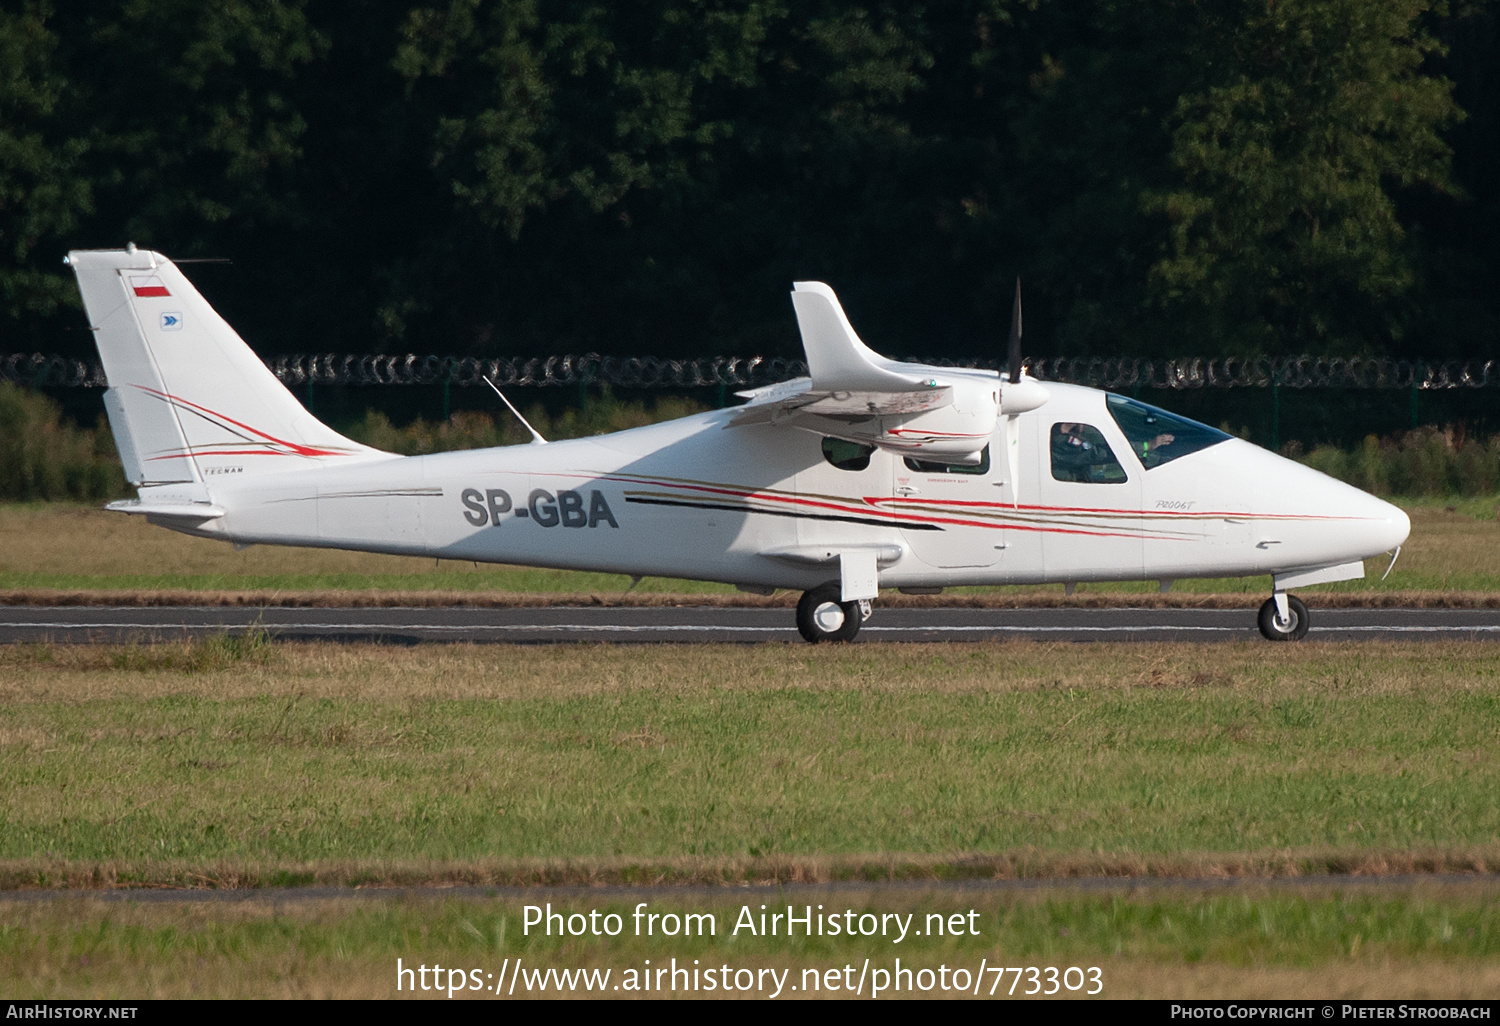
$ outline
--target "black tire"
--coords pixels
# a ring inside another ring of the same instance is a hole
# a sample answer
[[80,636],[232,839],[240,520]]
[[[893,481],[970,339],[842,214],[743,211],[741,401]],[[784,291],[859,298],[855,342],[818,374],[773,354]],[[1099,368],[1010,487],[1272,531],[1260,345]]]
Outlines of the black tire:
[[1272,641],[1299,641],[1307,634],[1310,624],[1309,612],[1305,604],[1298,597],[1287,595],[1287,601],[1290,624],[1278,623],[1278,613],[1274,598],[1266,601],[1259,611],[1258,620],[1259,629],[1265,638]]
[[[829,583],[805,592],[798,603],[796,618],[799,633],[808,643],[831,642],[850,642],[857,635],[863,620],[859,602],[840,602],[841,588],[837,583]],[[836,611],[828,606],[836,607]]]

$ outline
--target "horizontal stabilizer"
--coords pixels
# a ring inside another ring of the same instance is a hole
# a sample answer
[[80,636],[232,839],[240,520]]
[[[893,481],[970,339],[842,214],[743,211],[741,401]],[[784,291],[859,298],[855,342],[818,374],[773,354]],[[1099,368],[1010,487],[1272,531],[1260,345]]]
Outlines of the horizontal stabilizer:
[[123,500],[107,504],[105,508],[111,511],[146,516],[150,518],[197,523],[220,518],[225,515],[225,510],[215,505],[205,503]]

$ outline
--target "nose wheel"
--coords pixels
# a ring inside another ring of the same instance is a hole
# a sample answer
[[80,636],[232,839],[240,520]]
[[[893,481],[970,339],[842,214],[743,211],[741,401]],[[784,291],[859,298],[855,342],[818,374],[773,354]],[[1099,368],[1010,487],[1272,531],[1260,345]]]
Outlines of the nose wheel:
[[834,582],[806,591],[798,602],[796,618],[799,633],[808,643],[852,641],[871,612],[870,602],[866,601],[841,602],[841,587]]
[[1259,629],[1265,638],[1272,641],[1294,641],[1302,639],[1308,631],[1310,624],[1308,609],[1301,599],[1290,595],[1284,595],[1285,610],[1278,608],[1278,595],[1266,601],[1260,609],[1258,617]]

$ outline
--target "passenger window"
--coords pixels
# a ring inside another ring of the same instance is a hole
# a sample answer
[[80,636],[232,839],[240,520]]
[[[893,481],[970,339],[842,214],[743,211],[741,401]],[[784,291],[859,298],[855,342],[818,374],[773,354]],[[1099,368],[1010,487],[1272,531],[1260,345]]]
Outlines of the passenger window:
[[932,474],[948,474],[981,475],[988,473],[990,466],[990,453],[989,446],[985,446],[981,454],[980,462],[975,465],[947,464],[917,460],[906,456],[903,462],[908,469],[918,472]]
[[862,471],[869,467],[873,447],[826,436],[822,441],[822,450],[825,460],[839,469],[849,471]]
[[1127,476],[1102,435],[1095,427],[1085,424],[1064,422],[1053,424],[1050,441],[1052,477],[1060,481],[1091,483],[1123,483]]

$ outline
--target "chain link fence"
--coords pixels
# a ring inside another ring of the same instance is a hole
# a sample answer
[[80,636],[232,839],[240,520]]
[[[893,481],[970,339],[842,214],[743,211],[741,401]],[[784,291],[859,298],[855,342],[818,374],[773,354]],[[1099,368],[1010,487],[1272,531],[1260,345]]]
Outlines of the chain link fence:
[[[688,360],[582,354],[520,359],[327,353],[274,356],[265,363],[285,385],[403,386],[448,384],[460,387],[480,386],[485,378],[505,387],[542,387],[604,384],[629,389],[753,388],[807,375],[806,361],[776,357],[706,357]],[[1186,390],[1212,388],[1472,389],[1500,386],[1500,361],[1415,361],[1378,358],[1335,358],[1306,355],[1280,358],[1061,358],[1025,361],[1028,372],[1040,380],[1079,384],[1115,391],[1150,389]],[[0,378],[38,388],[104,388],[107,384],[102,365],[52,354],[0,354]],[[939,359],[915,361],[938,366],[997,369],[996,361],[958,361]]]

